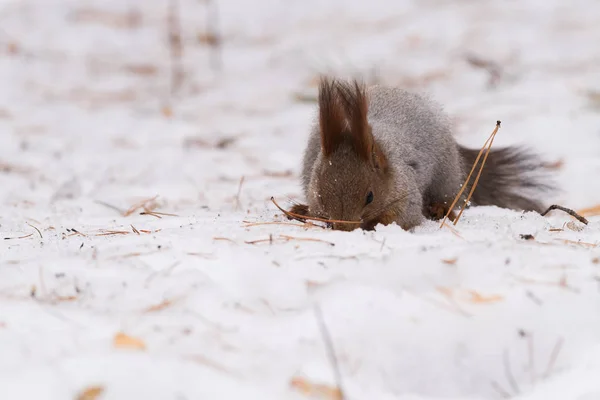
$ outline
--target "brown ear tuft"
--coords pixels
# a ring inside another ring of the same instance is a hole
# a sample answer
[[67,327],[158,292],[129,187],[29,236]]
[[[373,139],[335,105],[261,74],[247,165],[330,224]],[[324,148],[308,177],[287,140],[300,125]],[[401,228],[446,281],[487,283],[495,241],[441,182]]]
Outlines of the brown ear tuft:
[[344,114],[340,104],[338,98],[335,88],[337,84],[337,80],[324,77],[321,77],[319,84],[319,95],[318,99],[319,115],[319,120],[321,139],[322,150],[325,158],[332,154],[343,140],[343,132],[346,124]]
[[355,80],[351,83],[345,83],[339,82],[336,86],[339,97],[345,113],[349,121],[353,144],[356,152],[364,161],[371,161],[374,142],[370,126],[367,119],[368,111],[368,100],[365,85]]

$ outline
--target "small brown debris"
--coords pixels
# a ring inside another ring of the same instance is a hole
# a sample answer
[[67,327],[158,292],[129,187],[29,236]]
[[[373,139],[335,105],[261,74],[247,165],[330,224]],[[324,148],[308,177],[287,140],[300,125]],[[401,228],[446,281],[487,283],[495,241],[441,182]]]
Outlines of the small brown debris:
[[104,387],[100,386],[90,386],[77,395],[76,400],[95,400],[99,399],[99,396],[105,391]]
[[599,264],[600,262],[600,257],[595,257],[592,259],[592,263],[595,264]]
[[144,342],[140,339],[126,335],[125,333],[119,332],[114,336],[113,343],[114,347],[119,348],[124,348],[140,350],[145,350],[146,346]]
[[455,257],[453,258],[448,259],[444,259],[440,260],[445,264],[450,265],[455,265],[458,259],[459,258]]
[[531,234],[521,234],[519,235],[521,239],[526,240],[535,240],[535,237]]
[[163,310],[173,305],[176,300],[172,299],[166,299],[161,302],[145,309],[145,312],[149,313]]
[[293,377],[290,382],[290,386],[294,389],[305,395],[317,398],[329,400],[343,400],[342,393],[339,388],[326,385],[313,383],[302,377]]

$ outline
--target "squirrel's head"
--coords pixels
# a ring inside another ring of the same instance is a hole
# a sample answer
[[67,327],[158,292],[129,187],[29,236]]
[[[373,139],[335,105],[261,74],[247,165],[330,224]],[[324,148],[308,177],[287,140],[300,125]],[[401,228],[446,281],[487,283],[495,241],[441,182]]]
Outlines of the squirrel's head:
[[368,100],[365,86],[355,81],[351,83],[322,78],[319,87],[319,127],[321,139],[321,151],[313,167],[308,193],[308,205],[311,214],[329,219],[348,222],[334,222],[332,228],[349,231],[360,227],[364,228],[372,226],[371,222],[384,212],[389,201],[389,190],[391,179],[387,159],[373,136],[367,117],[368,111]]

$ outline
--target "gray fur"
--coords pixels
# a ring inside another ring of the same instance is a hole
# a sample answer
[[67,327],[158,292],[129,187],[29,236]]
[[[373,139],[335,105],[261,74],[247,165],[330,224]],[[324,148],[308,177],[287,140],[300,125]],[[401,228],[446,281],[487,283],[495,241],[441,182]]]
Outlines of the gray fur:
[[[353,154],[352,147],[342,144],[330,157],[324,157],[321,147],[321,134],[318,122],[313,125],[304,155],[302,173],[302,187],[308,202],[308,214],[347,221],[359,220],[363,222],[360,226],[369,229],[382,220],[377,217],[390,209],[396,223],[405,229],[409,229],[421,223],[427,215],[427,209],[433,204],[443,204],[449,206],[461,187],[478,151],[464,148],[458,145],[452,135],[448,118],[437,104],[425,97],[396,88],[377,86],[371,86],[366,91],[368,102],[368,123],[371,128],[373,138],[387,158],[389,172],[383,175],[374,173],[369,165]],[[517,152],[511,148],[491,151],[473,198],[475,204],[493,205],[521,210],[539,210],[541,206],[538,202],[518,193],[522,188],[536,189],[540,186],[536,180],[522,175],[522,166],[529,170],[537,170],[541,164],[536,164],[530,154]],[[364,195],[369,189],[373,189],[377,201],[365,206]],[[337,228],[347,230],[359,227],[340,224]]]

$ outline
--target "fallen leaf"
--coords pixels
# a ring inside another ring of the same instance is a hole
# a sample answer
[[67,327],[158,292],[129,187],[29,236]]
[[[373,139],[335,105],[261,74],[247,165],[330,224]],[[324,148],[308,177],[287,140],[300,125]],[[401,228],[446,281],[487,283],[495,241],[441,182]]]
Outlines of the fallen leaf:
[[302,393],[302,394],[316,398],[334,400],[342,400],[343,398],[341,390],[339,388],[326,385],[322,384],[316,384],[309,381],[304,378],[300,377],[293,377],[289,385],[294,389]]
[[104,392],[104,388],[100,386],[90,386],[81,392],[76,398],[76,400],[94,400],[98,399],[100,395]]
[[129,336],[121,332],[120,332],[115,335],[113,342],[114,347],[119,348],[127,348],[132,349],[145,350],[146,346],[144,342],[140,339]]

